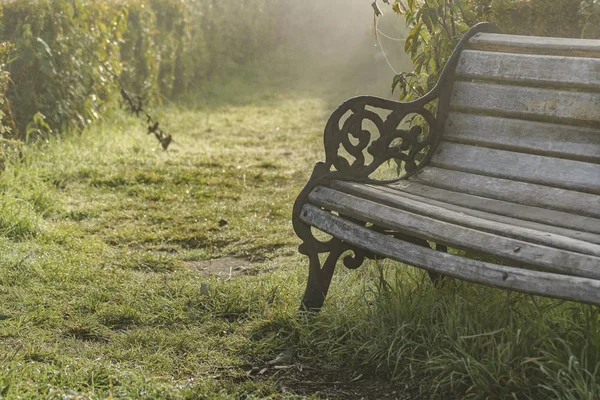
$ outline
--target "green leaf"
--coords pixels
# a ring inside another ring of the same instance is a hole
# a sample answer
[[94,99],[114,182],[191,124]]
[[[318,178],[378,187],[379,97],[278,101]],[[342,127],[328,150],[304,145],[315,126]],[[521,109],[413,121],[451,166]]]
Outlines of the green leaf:
[[392,94],[393,94],[397,85],[401,83],[403,79],[404,79],[402,74],[398,74],[394,76],[391,87]]

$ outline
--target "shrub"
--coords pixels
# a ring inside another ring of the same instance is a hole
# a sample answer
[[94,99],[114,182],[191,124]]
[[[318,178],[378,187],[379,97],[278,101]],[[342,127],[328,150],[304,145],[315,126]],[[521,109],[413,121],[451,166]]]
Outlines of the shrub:
[[12,79],[6,94],[11,111],[10,118],[16,137],[25,137],[35,115],[35,125],[43,124],[52,130],[81,128],[96,120],[118,95],[119,84],[149,100],[159,103],[162,98],[172,99],[199,89],[204,82],[214,76],[250,61],[274,43],[276,23],[272,13],[266,7],[269,0],[250,0],[243,3],[217,0],[194,0],[184,1],[162,0],[23,0],[2,5],[0,40],[13,49],[10,55],[12,61],[6,65]]
[[[2,40],[10,42],[14,47],[8,67],[12,83],[5,94],[9,100],[17,135],[24,135],[34,115],[41,116],[51,129],[65,129],[69,127],[83,127],[98,118],[103,105],[108,102],[116,86],[112,78],[112,73],[119,74],[118,43],[126,26],[123,13],[117,13],[105,3],[97,3],[92,7],[86,6],[82,0],[41,0],[14,2],[3,5]],[[90,68],[103,62],[108,68]]]

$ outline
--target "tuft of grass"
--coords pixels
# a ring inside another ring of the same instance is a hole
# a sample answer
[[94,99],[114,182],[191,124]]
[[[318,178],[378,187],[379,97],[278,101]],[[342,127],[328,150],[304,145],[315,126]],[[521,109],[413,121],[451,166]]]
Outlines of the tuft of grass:
[[[291,323],[285,322],[280,328],[294,344],[299,357],[322,360],[327,368],[338,368],[348,363],[381,371],[392,379],[404,382],[409,381],[419,390],[421,396],[429,398],[545,398],[596,399],[600,394],[600,348],[598,344],[600,311],[595,307],[503,291],[456,281],[441,290],[433,287],[422,271],[387,261],[372,263],[367,273],[370,277],[345,276],[342,282],[334,282],[334,291],[324,312],[320,315]],[[365,280],[369,282],[358,297],[356,292],[349,294],[345,290]]]

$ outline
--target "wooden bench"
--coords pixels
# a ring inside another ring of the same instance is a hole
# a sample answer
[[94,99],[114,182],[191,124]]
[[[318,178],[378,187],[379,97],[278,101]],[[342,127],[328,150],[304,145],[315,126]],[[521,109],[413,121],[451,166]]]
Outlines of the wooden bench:
[[[308,285],[302,303],[304,309],[317,310],[323,305],[337,260],[346,252],[343,262],[347,268],[358,268],[366,258],[388,258],[425,269],[437,280],[440,274],[500,288],[600,305],[600,40],[587,40],[503,35],[491,25],[484,23],[473,27],[458,44],[434,89],[419,100],[403,103],[367,96],[351,98],[335,110],[327,123],[324,135],[326,161],[317,163],[311,177],[295,203],[293,215],[294,229],[303,242],[298,250],[309,257]],[[390,160],[401,163],[401,176],[393,180],[377,179],[378,170],[389,165]],[[333,238],[320,241],[313,233],[314,227],[329,234]],[[463,255],[477,252],[494,261],[481,261]],[[406,129],[408,118],[422,124]],[[466,252],[447,253],[446,245]],[[437,113],[427,111],[437,102]],[[327,254],[322,264],[320,254]]]

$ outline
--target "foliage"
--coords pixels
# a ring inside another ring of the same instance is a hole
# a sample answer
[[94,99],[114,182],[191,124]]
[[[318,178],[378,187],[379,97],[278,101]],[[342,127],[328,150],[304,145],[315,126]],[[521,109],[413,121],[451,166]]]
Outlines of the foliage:
[[10,43],[4,42],[0,44],[0,173],[4,170],[8,153],[12,151],[14,146],[20,144],[13,141],[5,139],[5,136],[9,135],[13,129],[10,109],[9,104],[6,98],[6,93],[10,80],[10,76],[7,70],[6,64],[12,47]]
[[[119,72],[118,43],[126,26],[123,13],[115,13],[107,3],[96,3],[92,8],[80,0],[41,0],[12,2],[4,5],[2,40],[10,42],[14,47],[8,68],[13,84],[9,85],[7,97],[11,104],[12,116],[16,125],[16,133],[29,135],[36,130],[42,120],[51,129],[65,129],[69,127],[83,127],[98,118],[103,105],[109,101],[116,87],[110,73]],[[108,67],[93,67],[98,65],[98,59]],[[32,121],[34,115],[38,116],[37,121]]]
[[15,136],[22,137],[36,130],[26,128],[39,125],[39,121],[32,124],[33,115],[42,116],[45,123],[53,131],[84,127],[100,117],[107,106],[115,103],[119,85],[154,102],[159,102],[164,98],[173,99],[184,94],[197,92],[205,81],[234,67],[248,62],[262,53],[274,40],[274,17],[266,10],[267,0],[252,0],[243,7],[237,4],[215,0],[174,1],[168,0],[27,0],[7,3],[1,6],[3,11],[0,41],[10,45],[12,62],[6,66],[13,80],[6,93],[12,112],[10,117]]
[[550,2],[542,0],[525,1],[521,0],[492,0],[491,5],[490,21],[500,27],[503,32],[516,34],[544,36],[569,37],[582,37],[582,19],[579,14],[579,7],[583,0],[559,0]]
[[10,75],[7,69],[7,63],[9,60],[9,56],[12,50],[11,44],[7,42],[0,43],[0,138],[10,133],[13,127],[10,123],[12,121],[7,117],[11,115],[9,105],[6,99],[6,93],[8,89],[10,81]]
[[395,0],[393,7],[394,11],[403,16],[410,30],[405,43],[405,51],[413,60],[414,71],[397,75],[392,83],[392,90],[400,88],[400,100],[408,100],[421,96],[434,86],[444,65],[458,41],[469,28],[479,22],[488,21],[493,23],[506,33],[546,36],[585,37],[600,37],[600,2],[596,0],[558,0],[550,2],[546,0]]
[[583,25],[582,32],[582,37],[587,38],[600,38],[600,0],[583,0],[580,6],[579,14],[582,20]]
[[123,83],[127,84],[127,89],[134,93],[141,95],[146,95],[157,87],[157,74],[160,57],[155,43],[156,29],[155,15],[151,8],[147,7],[143,0],[136,1],[127,1],[127,28],[124,33],[119,49],[122,62],[122,69],[120,77]]

